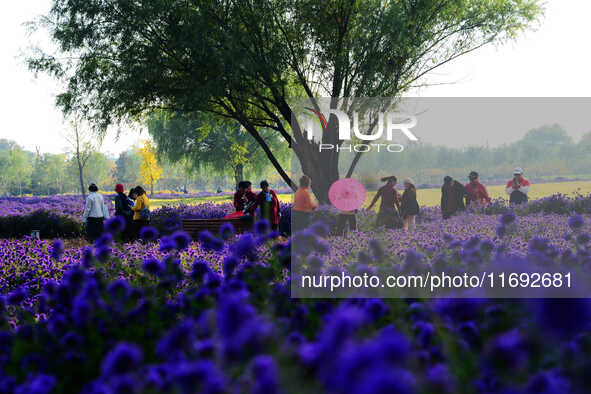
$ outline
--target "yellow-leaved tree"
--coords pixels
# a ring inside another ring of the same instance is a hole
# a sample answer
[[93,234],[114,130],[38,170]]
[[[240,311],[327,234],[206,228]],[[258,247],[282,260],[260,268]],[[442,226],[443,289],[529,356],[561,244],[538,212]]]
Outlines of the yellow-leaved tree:
[[142,147],[136,149],[136,151],[141,160],[139,181],[150,186],[150,195],[153,196],[153,185],[161,178],[163,170],[158,162],[154,145],[148,140],[144,140]]

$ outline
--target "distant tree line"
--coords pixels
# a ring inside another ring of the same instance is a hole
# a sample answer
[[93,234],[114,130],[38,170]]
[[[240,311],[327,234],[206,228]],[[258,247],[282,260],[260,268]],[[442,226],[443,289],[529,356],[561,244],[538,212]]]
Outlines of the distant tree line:
[[[112,191],[116,183],[122,183],[128,187],[132,185],[141,184],[156,191],[166,191],[189,192],[207,190],[212,192],[220,188],[224,190],[234,189],[233,173],[220,171],[213,174],[205,165],[202,169],[188,168],[183,162],[173,163],[163,158],[157,160],[162,173],[152,186],[146,179],[154,175],[148,166],[142,171],[142,147],[137,147],[122,152],[116,157],[96,151],[90,152],[84,170],[84,182],[86,186],[91,183],[97,184],[101,190]],[[58,154],[28,151],[13,141],[0,138],[0,196],[16,196],[28,194],[37,195],[49,195],[67,193],[80,193],[79,170],[75,152]],[[257,171],[257,179],[262,176],[267,177],[269,181],[279,183],[280,179],[268,164],[262,171]],[[244,177],[255,176],[251,172],[245,171]]]
[[[472,170],[479,172],[481,179],[492,184],[506,181],[515,166],[523,167],[528,178],[544,180],[561,180],[574,178],[591,179],[591,132],[584,135],[580,141],[575,142],[561,126],[555,124],[532,129],[516,142],[495,147],[477,146],[462,148],[454,148],[421,143],[412,143],[407,145],[402,153],[382,154],[367,154],[360,160],[355,176],[362,178],[367,185],[378,184],[381,176],[395,174],[401,177],[412,177],[418,184],[437,185],[441,184],[444,176],[449,175],[460,180],[466,180],[468,173]],[[340,164],[344,170],[348,165],[346,161]]]

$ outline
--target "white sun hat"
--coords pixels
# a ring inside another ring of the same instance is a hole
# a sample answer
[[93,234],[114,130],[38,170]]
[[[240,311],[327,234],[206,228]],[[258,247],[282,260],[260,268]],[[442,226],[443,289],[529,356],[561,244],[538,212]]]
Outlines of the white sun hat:
[[520,167],[515,167],[513,171],[514,176],[516,174],[522,175],[523,173],[523,169]]

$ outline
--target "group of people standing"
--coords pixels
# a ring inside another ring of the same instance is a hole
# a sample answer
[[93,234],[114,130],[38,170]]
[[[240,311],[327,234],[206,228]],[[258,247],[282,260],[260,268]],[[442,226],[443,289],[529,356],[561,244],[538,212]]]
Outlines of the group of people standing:
[[396,188],[397,180],[396,176],[382,177],[381,182],[387,183],[379,189],[369,206],[367,210],[371,210],[380,197],[381,201],[376,222],[377,226],[383,226],[387,228],[402,228],[406,231],[412,232],[414,230],[416,218],[419,212],[419,206],[416,194],[416,187],[410,178],[403,180],[404,190],[401,197]]
[[[125,221],[125,229],[123,233],[123,237],[125,241],[137,238],[142,227],[148,224],[150,220],[150,203],[145,190],[140,185],[133,188],[126,195],[123,184],[117,184],[115,188],[115,215],[122,217]],[[102,235],[104,231],[104,221],[109,218],[109,211],[105,203],[103,196],[99,193],[97,185],[93,183],[88,187],[89,193],[86,199],[83,220],[85,224],[87,239],[92,242]]]
[[[457,212],[465,210],[467,206],[482,207],[491,202],[486,188],[479,180],[479,173],[472,171],[468,175],[469,181],[466,185],[462,185],[461,183],[449,176],[444,177],[444,183],[441,189],[441,205],[442,215],[445,220]],[[519,204],[527,202],[530,185],[529,181],[523,177],[523,169],[516,167],[513,172],[513,177],[506,185],[506,192],[509,196],[509,200],[510,204]]]
[[[379,199],[381,199],[380,205],[375,225],[392,229],[397,228],[402,228],[406,231],[411,232],[415,229],[419,206],[417,199],[416,187],[412,179],[408,178],[403,181],[404,189],[401,196],[396,188],[397,177],[392,175],[380,179],[385,183],[377,192],[367,209],[371,210]],[[479,180],[479,174],[475,171],[471,171],[468,176],[469,182],[464,185],[450,176],[444,176],[444,183],[441,189],[441,207],[443,218],[447,219],[457,212],[465,210],[467,206],[482,207],[491,202],[487,189]],[[295,193],[292,211],[292,221],[293,231],[301,230],[309,225],[312,211],[316,210],[318,205],[313,202],[309,190],[311,183],[310,177],[303,175],[300,180],[300,187]],[[523,171],[520,167],[516,167],[513,172],[513,177],[506,185],[506,190],[511,204],[518,204],[527,202],[530,185],[529,181],[523,177]],[[340,212],[337,222],[337,233],[344,233],[347,227],[352,230],[357,228],[356,211]]]
[[238,186],[233,199],[233,204],[237,212],[254,217],[258,207],[260,210],[261,218],[268,221],[273,231],[278,230],[280,221],[280,207],[279,200],[275,191],[271,189],[269,183],[264,179],[260,184],[261,191],[256,195],[252,190],[252,183],[249,181],[243,181],[239,182]]

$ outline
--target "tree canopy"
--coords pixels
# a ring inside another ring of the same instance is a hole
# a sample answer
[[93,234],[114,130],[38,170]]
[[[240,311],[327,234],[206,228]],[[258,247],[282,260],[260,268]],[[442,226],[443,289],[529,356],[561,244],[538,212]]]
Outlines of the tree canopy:
[[[195,171],[212,170],[219,174],[231,174],[236,184],[244,179],[244,169],[255,175],[260,176],[268,165],[267,157],[257,142],[236,121],[220,121],[205,113],[195,113],[187,114],[158,111],[151,116],[147,123],[149,133],[155,141],[158,153],[174,163],[184,163],[191,169]],[[260,134],[267,142],[280,162],[284,162],[288,155],[288,149],[271,130],[261,130]]]
[[[28,60],[31,69],[50,73],[67,81],[67,90],[57,98],[64,111],[79,110],[103,128],[112,123],[144,115],[157,108],[183,113],[203,111],[236,120],[256,140],[278,172],[289,185],[293,183],[261,133],[262,128],[274,130],[296,154],[304,172],[312,177],[314,192],[321,202],[327,201],[328,186],[340,176],[338,151],[319,155],[316,142],[308,140],[299,124],[289,127],[292,116],[289,97],[307,97],[313,101],[318,97],[389,97],[392,102],[414,85],[424,83],[423,77],[438,67],[489,43],[509,40],[531,25],[542,12],[538,0],[340,0],[330,1],[308,0],[137,0],[53,0],[53,7],[43,22],[59,47],[59,53],[34,56]],[[335,116],[331,116],[322,143],[340,144]]]

